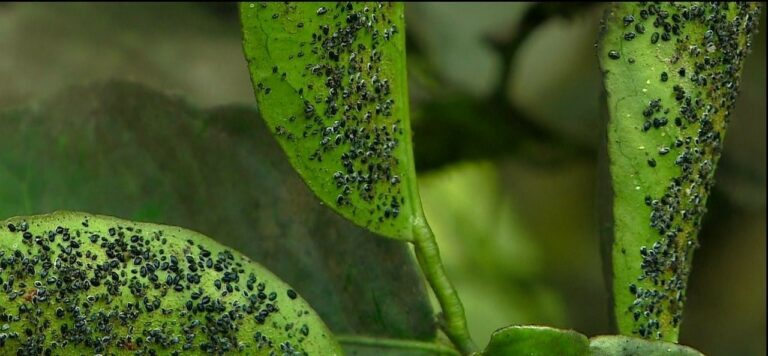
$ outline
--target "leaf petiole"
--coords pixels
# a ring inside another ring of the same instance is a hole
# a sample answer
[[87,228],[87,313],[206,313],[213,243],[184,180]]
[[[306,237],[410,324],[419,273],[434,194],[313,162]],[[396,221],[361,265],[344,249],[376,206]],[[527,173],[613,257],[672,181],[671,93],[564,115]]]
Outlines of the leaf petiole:
[[440,304],[444,321],[441,326],[448,337],[458,347],[462,354],[467,355],[477,351],[477,347],[469,334],[463,305],[453,285],[448,278],[441,260],[437,243],[434,234],[424,218],[420,217],[415,219],[413,223],[414,232],[414,246],[417,259],[424,273]]

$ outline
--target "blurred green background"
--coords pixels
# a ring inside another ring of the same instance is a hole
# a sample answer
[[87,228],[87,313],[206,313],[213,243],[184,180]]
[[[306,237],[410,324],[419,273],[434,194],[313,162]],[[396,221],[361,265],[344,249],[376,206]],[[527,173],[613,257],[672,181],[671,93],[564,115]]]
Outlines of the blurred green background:
[[[441,246],[448,272],[465,304],[471,330],[478,344],[485,345],[493,329],[512,324],[543,324],[575,329],[591,336],[610,332],[607,299],[602,273],[597,230],[596,187],[597,147],[603,134],[600,115],[601,81],[593,46],[604,5],[587,4],[475,3],[408,3],[407,8],[408,59],[415,152],[424,208]],[[116,79],[142,84],[166,94],[178,96],[202,109],[231,104],[255,105],[242,49],[235,4],[60,4],[0,3],[0,110],[18,107],[51,96],[72,85]],[[738,100],[700,237],[701,247],[696,254],[680,341],[711,355],[764,355],[766,351],[766,81],[765,10],[748,60]]]

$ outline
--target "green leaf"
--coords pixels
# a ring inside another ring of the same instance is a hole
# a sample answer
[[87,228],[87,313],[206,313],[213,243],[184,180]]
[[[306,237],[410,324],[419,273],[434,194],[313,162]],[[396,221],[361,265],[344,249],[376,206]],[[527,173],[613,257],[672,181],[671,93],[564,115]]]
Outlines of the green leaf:
[[509,326],[495,331],[491,336],[491,340],[482,353],[483,356],[505,355],[548,356],[546,355],[579,356],[586,355],[589,345],[587,337],[572,330],[564,330],[543,326]]
[[702,356],[703,354],[689,347],[661,341],[650,341],[642,339],[624,336],[610,335],[612,336],[599,336],[591,338],[589,347],[590,355],[597,356],[698,356]]
[[383,236],[408,241],[414,241],[413,222],[423,217],[417,189],[411,142],[405,57],[403,3],[346,3],[342,2],[304,3],[250,2],[241,4],[240,10],[244,39],[244,49],[261,114],[287,154],[291,163],[321,200],[345,217]]
[[608,152],[614,197],[613,201],[612,254],[614,312],[620,334],[670,341],[677,341],[693,251],[697,246],[697,234],[721,150],[730,112],[737,94],[742,66],[759,14],[759,4],[664,3],[660,4],[617,3],[605,14],[603,35],[598,50],[607,93],[608,125]]
[[398,356],[425,356],[444,355],[457,356],[461,354],[455,349],[449,346],[436,342],[423,342],[412,340],[391,339],[361,336],[356,336],[338,335],[337,339],[343,346],[346,355],[350,356],[359,355]]
[[239,253],[195,232],[176,227],[128,221],[110,217],[76,212],[59,212],[48,215],[17,217],[0,222],[0,247],[3,287],[0,302],[4,324],[0,351],[34,354],[47,350],[57,353],[107,353],[124,354],[164,352],[194,352],[268,354],[291,351],[313,354],[340,354],[341,350],[328,329],[305,301],[290,287],[266,269]]
[[209,235],[264,265],[291,285],[320,315],[334,333],[430,341],[436,337],[432,312],[423,282],[406,245],[398,241],[374,238],[373,234],[349,222],[320,204],[285,159],[280,149],[252,107],[230,106],[204,111],[178,100],[136,84],[113,82],[71,88],[49,99],[11,111],[0,111],[0,132],[8,133],[0,143],[0,216],[37,214],[61,209],[91,211],[138,220],[185,226]]
[[244,38],[244,49],[261,114],[287,154],[290,162],[315,194],[336,211],[357,224],[386,237],[413,242],[419,263],[442,308],[446,334],[465,355],[476,350],[467,328],[462,305],[444,270],[433,234],[425,220],[418,193],[411,142],[405,57],[403,3],[282,3],[252,2],[239,5]]

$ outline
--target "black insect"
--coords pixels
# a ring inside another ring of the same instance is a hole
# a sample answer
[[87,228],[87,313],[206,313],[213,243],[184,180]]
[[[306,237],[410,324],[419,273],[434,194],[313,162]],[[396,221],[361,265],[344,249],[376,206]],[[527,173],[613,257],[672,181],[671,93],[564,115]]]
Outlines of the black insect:
[[623,17],[623,20],[624,26],[628,26],[635,21],[635,19],[633,15],[627,15]]

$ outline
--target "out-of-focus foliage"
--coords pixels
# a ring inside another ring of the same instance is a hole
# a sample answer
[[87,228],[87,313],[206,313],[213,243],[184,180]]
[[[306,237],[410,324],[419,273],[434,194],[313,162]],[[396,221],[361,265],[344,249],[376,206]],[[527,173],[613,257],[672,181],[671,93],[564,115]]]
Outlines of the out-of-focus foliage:
[[4,78],[0,86],[0,106],[22,102],[53,94],[70,84],[117,78],[141,82],[171,93],[177,93],[200,105],[215,105],[229,103],[253,103],[253,97],[247,69],[242,53],[241,36],[234,6],[195,4],[158,4],[146,5],[123,3],[95,3],[45,4],[1,3],[0,8],[0,78]]
[[588,45],[596,39],[595,29],[602,14],[602,7],[596,6],[571,19],[563,18],[553,18],[531,32],[516,55],[516,64],[508,78],[507,97],[509,101],[520,107],[523,111],[537,120],[547,129],[569,137],[579,143],[597,145],[602,131],[598,115],[600,104],[600,91],[586,88],[599,88],[601,84],[599,70],[595,63],[594,47]]
[[514,24],[520,21],[524,10],[529,7],[530,3],[503,3],[471,2],[448,4],[433,2],[407,4],[408,34],[421,44],[429,57],[428,61],[435,67],[430,69],[435,71],[453,88],[458,89],[479,97],[490,95],[502,67],[501,59],[497,56],[491,44],[488,40],[489,36],[506,37],[515,30]]
[[[479,5],[410,3],[406,5],[409,83],[414,124],[414,149],[426,213],[444,251],[447,267],[465,304],[470,327],[478,345],[486,345],[492,330],[515,323],[535,323],[575,329],[587,335],[609,334],[607,295],[603,284],[597,234],[595,191],[596,148],[600,138],[600,77],[594,48],[602,7],[592,4],[568,17],[545,18],[532,30],[518,31],[527,10],[541,5],[487,3]],[[1,3],[0,12],[0,107],[20,103],[76,82],[112,77],[137,80],[167,92],[177,93],[202,106],[232,102],[253,103],[235,5],[209,4],[27,4]],[[765,269],[766,105],[765,42],[766,22],[764,10],[752,54],[748,57],[741,87],[703,227],[691,277],[680,341],[710,355],[762,355],[766,349]],[[494,52],[498,45],[480,43],[486,33],[501,45],[523,33],[507,75],[503,75],[506,56]],[[446,33],[461,28],[473,29],[470,38],[452,42]],[[457,57],[486,56],[463,68]],[[297,280],[264,263],[289,283],[296,285]],[[472,216],[478,223],[466,223],[453,230],[463,216]],[[484,261],[480,270],[489,272],[473,273],[476,261]],[[478,163],[454,164],[466,160],[482,160]],[[486,22],[485,14],[492,14],[496,20]],[[488,216],[478,217],[477,211],[489,212]],[[499,250],[483,259],[488,250]],[[460,46],[449,51],[442,47]]]

